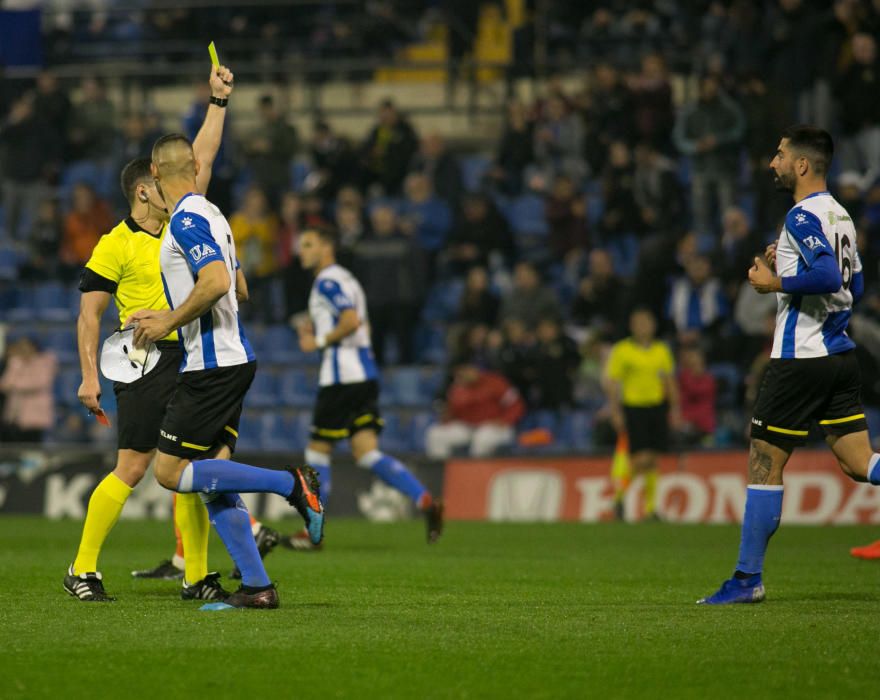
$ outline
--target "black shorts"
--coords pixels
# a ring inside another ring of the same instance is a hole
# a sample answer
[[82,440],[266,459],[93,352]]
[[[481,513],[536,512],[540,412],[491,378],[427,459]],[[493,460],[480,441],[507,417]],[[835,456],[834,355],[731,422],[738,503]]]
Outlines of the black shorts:
[[768,363],[761,382],[751,422],[751,437],[762,440],[788,450],[805,443],[812,423],[816,421],[826,434],[840,436],[868,429],[860,397],[861,377],[857,359],[853,350],[825,357],[797,359],[771,359]]
[[113,386],[117,402],[117,415],[118,449],[127,449],[145,453],[157,448],[160,427],[168,404],[175,390],[182,357],[182,352],[177,342],[162,342],[156,344],[161,353],[159,361],[153,370],[140,379],[130,383],[114,382]]
[[187,458],[212,456],[220,446],[227,445],[234,451],[237,440],[243,401],[255,375],[257,362],[250,362],[245,364],[179,373],[175,391],[168,406],[161,426],[158,444],[159,450],[164,453]]
[[313,440],[332,442],[348,438],[360,430],[370,429],[380,433],[384,423],[380,415],[378,406],[379,388],[377,380],[320,387],[314,411],[310,433]]
[[668,407],[666,403],[655,406],[639,407],[624,406],[624,414],[629,443],[629,449],[632,454],[643,451],[665,452],[668,448]]

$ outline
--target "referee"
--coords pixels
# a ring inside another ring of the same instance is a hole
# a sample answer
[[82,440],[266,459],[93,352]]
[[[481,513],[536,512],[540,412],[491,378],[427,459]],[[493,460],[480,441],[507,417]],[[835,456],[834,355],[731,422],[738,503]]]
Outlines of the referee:
[[[677,423],[679,414],[678,392],[675,382],[673,357],[667,345],[655,338],[656,320],[648,309],[637,309],[630,316],[631,336],[614,344],[608,359],[605,381],[613,425],[618,434],[627,432],[634,474],[644,474],[644,493],[643,514],[646,519],[659,519],[656,508],[657,457],[668,449],[669,422]],[[617,517],[623,519],[623,500],[616,504]]]
[[[160,273],[159,252],[169,215],[150,171],[150,158],[138,158],[127,164],[121,173],[121,187],[130,207],[129,215],[98,242],[80,280],[81,304],[77,325],[78,348],[83,379],[78,391],[79,401],[92,412],[100,411],[100,388],[97,359],[101,319],[112,298],[118,309],[121,328],[128,316],[140,309],[168,309]],[[81,601],[102,602],[114,600],[105,592],[97,561],[104,542],[134,487],[140,482],[155,453],[162,418],[177,381],[177,371],[182,359],[177,330],[156,342],[162,354],[157,367],[136,382],[113,384],[118,406],[118,450],[116,468],[98,484],[91,496],[77,555],[64,580],[64,590]],[[207,572],[207,546],[208,526],[205,508],[195,493],[177,497],[176,517],[184,544],[185,572],[184,599],[217,599],[228,595],[219,585],[218,576]],[[227,102],[232,90],[233,73],[223,66],[211,70],[212,100],[194,146],[203,165],[197,184],[199,191],[206,191],[211,178],[211,165],[220,146]]]

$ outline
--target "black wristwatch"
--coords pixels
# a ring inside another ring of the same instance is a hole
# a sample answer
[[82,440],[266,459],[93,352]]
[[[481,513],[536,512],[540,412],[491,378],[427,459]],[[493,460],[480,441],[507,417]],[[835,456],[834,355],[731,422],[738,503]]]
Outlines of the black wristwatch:
[[210,104],[213,104],[219,107],[224,108],[228,105],[228,98],[218,98],[212,95],[209,100]]

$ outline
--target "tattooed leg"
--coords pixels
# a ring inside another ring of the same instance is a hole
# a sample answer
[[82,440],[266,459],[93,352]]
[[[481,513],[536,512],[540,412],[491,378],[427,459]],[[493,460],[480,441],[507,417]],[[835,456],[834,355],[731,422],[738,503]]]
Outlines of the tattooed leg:
[[759,439],[752,439],[750,446],[748,484],[753,485],[782,485],[783,469],[790,456],[791,452]]

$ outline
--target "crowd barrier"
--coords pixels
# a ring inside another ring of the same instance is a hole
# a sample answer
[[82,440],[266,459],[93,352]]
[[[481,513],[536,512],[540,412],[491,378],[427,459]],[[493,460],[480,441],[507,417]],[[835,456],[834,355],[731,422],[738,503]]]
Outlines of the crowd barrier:
[[[610,457],[539,457],[519,456],[489,459],[454,459],[444,464],[416,456],[405,461],[434,494],[443,493],[448,519],[520,522],[601,522],[613,518],[613,492],[610,477]],[[84,518],[91,489],[113,465],[114,452],[89,449],[36,450],[0,448],[0,514],[34,514],[52,518]],[[669,522],[722,524],[740,521],[745,497],[747,454],[743,451],[686,453],[661,459],[657,498],[659,512]],[[804,450],[795,453],[786,469],[783,523],[809,525],[880,523],[880,488],[853,482],[842,474],[832,454],[826,450]],[[416,515],[409,500],[355,465],[348,456],[335,458],[328,516],[362,517],[378,521],[396,520]],[[148,476],[126,504],[123,518],[168,518],[171,512],[171,495]],[[273,520],[293,515],[284,498],[251,493],[244,498],[256,516]],[[236,457],[246,463],[269,467],[295,463],[298,458],[290,454],[242,453]],[[639,518],[643,479],[636,478],[626,494],[627,517]]]

